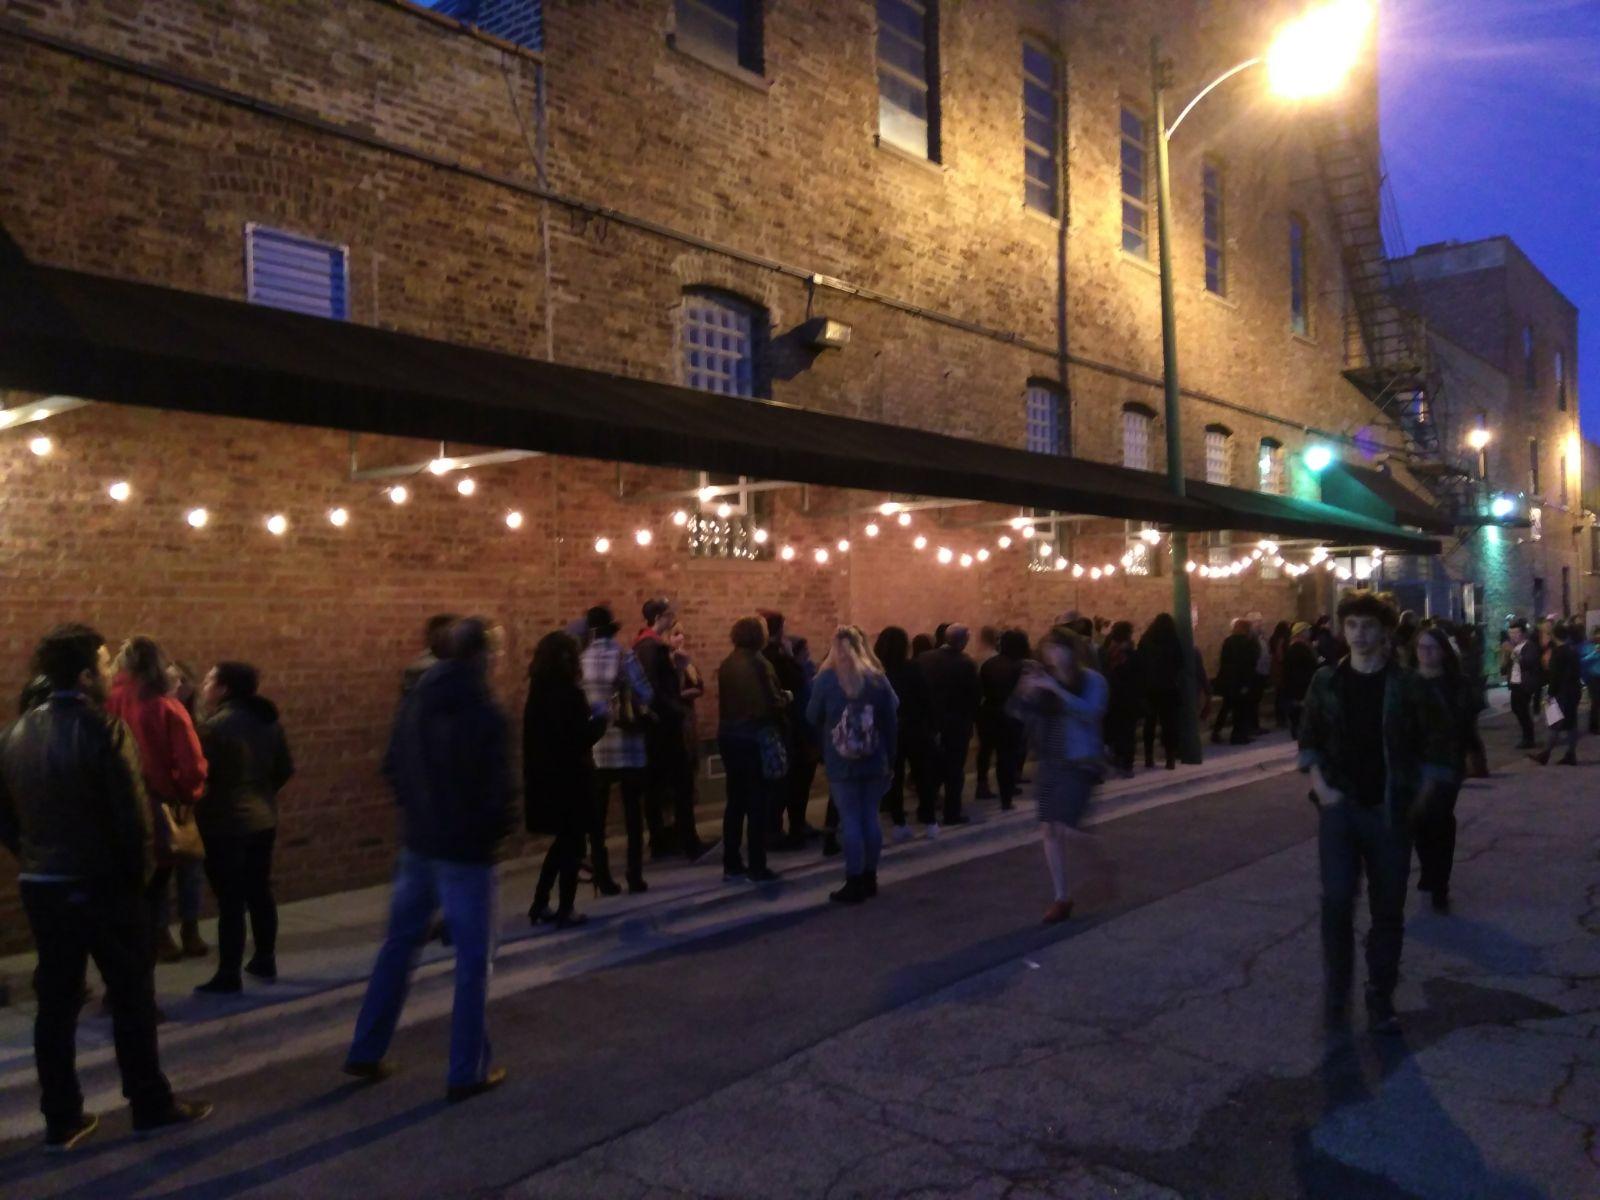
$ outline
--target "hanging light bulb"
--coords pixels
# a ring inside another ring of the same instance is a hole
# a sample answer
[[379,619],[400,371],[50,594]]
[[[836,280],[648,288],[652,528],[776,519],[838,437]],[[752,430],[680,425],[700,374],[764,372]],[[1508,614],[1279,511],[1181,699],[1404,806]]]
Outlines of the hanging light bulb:
[[1037,531],[1033,525],[1029,524],[1025,524],[1021,529],[1021,534],[1024,539],[1030,540],[1036,537]]
[[912,522],[912,514],[908,511],[901,511],[897,516],[897,523],[902,527],[909,527]]
[[716,511],[717,518],[727,520],[732,514],[732,506],[725,502],[718,505]]
[[919,534],[913,541],[914,549],[920,551],[926,549],[928,542],[927,537]]
[[839,553],[847,553],[850,549],[850,543],[848,539],[842,538],[836,543],[836,547]]
[[719,490],[716,486],[707,485],[699,489],[697,494],[698,498],[702,504],[708,504],[718,496]]
[[686,526],[689,520],[688,513],[681,509],[676,511],[672,515],[672,523],[676,526],[681,528]]
[[1197,565],[1192,559],[1185,562],[1185,570],[1189,573],[1195,573]]
[[593,547],[595,552],[602,555],[607,554],[611,548],[611,543],[609,538],[603,536],[596,538]]
[[401,505],[406,503],[409,498],[409,491],[404,485],[395,485],[388,489],[386,494],[391,502],[396,505]]
[[1148,528],[1141,531],[1140,538],[1149,545],[1155,545],[1160,543],[1162,535],[1159,530],[1154,528]]
[[455,468],[455,461],[447,457],[439,456],[430,461],[427,468],[430,473],[436,476],[442,476]]
[[1117,568],[1114,564],[1106,564],[1102,569],[1104,577],[1110,577],[1114,575]]
[[948,565],[953,559],[953,552],[947,547],[940,547],[936,555],[938,562],[944,565]]
[[475,493],[477,485],[472,478],[467,477],[461,479],[457,484],[457,490],[459,494],[465,497],[471,496]]
[[1012,540],[1009,535],[1001,535],[997,541],[998,547],[1003,550],[1011,548]]
[[282,514],[275,514],[266,519],[265,526],[268,532],[275,536],[281,536],[287,532],[289,526],[287,518]]
[[768,541],[770,536],[768,531],[764,528],[757,527],[752,534],[752,540],[758,545],[765,545]]
[[28,449],[36,456],[43,457],[48,455],[53,451],[54,445],[51,438],[42,435],[32,438],[28,443]]
[[987,562],[991,556],[990,551],[986,548],[980,548],[976,553],[976,557],[978,562]]
[[1071,569],[1072,575],[1076,578],[1082,578],[1085,573],[1085,569],[1081,563],[1074,565]]
[[1131,551],[1124,554],[1119,561],[1122,568],[1128,568],[1132,566],[1133,560],[1133,556]]
[[825,565],[829,560],[829,553],[826,548],[819,548],[815,550],[813,557],[815,561],[818,565]]
[[784,545],[780,552],[780,556],[783,561],[793,561],[797,555],[794,547],[790,545]]
[[347,510],[341,507],[335,507],[328,512],[328,521],[336,527],[343,527],[347,525],[349,520],[349,514]]
[[188,511],[185,518],[188,524],[193,528],[198,529],[203,528],[209,521],[209,512],[201,506]]
[[1050,543],[1046,542],[1039,545],[1039,553],[1042,558],[1048,558],[1052,555],[1053,549]]
[[1026,517],[1018,516],[1010,519],[1010,528],[1019,531],[1029,525],[1029,521]]
[[901,511],[901,505],[892,501],[884,501],[878,507],[878,511],[880,515],[889,516]]
[[1089,572],[1091,579],[1098,580],[1102,577],[1102,570],[1096,566],[1095,568],[1091,568],[1090,572]]
[[1065,557],[1058,557],[1055,561],[1054,566],[1057,571],[1063,571],[1067,570],[1069,563]]
[[505,518],[505,522],[508,528],[515,530],[521,528],[524,522],[523,514],[519,511],[512,510],[506,513]]
[[634,538],[637,545],[641,547],[647,547],[653,542],[653,534],[651,530],[647,528],[640,528],[635,531]]
[[870,538],[875,538],[879,536],[880,532],[880,528],[878,524],[874,522],[866,525],[864,529],[865,535]]
[[131,495],[131,485],[126,481],[115,481],[107,489],[110,498],[119,503],[127,501]]
[[970,568],[974,561],[973,556],[969,553],[962,553],[958,561],[963,568]]

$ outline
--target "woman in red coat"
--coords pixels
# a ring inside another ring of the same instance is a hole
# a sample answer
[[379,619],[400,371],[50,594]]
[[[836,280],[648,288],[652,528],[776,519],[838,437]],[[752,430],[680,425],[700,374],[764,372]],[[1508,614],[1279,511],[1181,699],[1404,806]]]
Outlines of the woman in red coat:
[[164,804],[178,821],[193,821],[192,809],[202,794],[207,776],[207,765],[195,727],[185,706],[171,694],[168,661],[160,646],[150,637],[138,635],[125,642],[118,655],[115,676],[105,705],[109,714],[122,720],[129,728],[137,746],[154,828],[156,869],[146,891],[153,949],[171,938],[164,921],[163,900],[176,862],[162,833],[168,826],[161,808]]

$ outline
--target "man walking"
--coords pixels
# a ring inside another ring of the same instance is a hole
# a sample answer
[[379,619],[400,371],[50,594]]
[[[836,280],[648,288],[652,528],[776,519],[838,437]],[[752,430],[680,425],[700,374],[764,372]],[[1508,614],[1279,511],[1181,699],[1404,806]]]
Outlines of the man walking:
[[1537,641],[1530,637],[1528,622],[1523,618],[1517,618],[1509,625],[1510,647],[1508,679],[1511,709],[1521,731],[1521,739],[1515,748],[1526,750],[1533,749],[1535,745],[1532,704],[1543,682],[1543,672],[1541,651]]
[[967,626],[953,623],[945,628],[943,643],[917,657],[917,664],[928,684],[931,724],[938,751],[939,789],[921,800],[919,816],[931,836],[937,836],[939,825],[934,806],[938,790],[943,790],[943,825],[963,825],[971,819],[962,812],[965,765],[981,698],[977,667],[965,652],[970,636]]
[[48,680],[50,695],[0,735],[0,840],[19,861],[19,891],[37,949],[34,1045],[48,1149],[62,1152],[76,1147],[98,1128],[98,1117],[85,1112],[75,1064],[75,1036],[88,959],[93,958],[104,980],[118,1065],[135,1132],[143,1135],[204,1119],[213,1110],[210,1102],[176,1100],[159,1065],[153,950],[142,896],[152,869],[152,833],[136,748],[128,728],[102,709],[111,670],[105,638],[84,625],[63,625],[44,637],[35,652],[34,671]]
[[459,1102],[503,1084],[506,1070],[493,1066],[486,1026],[486,998],[497,933],[495,852],[513,826],[513,793],[509,770],[507,725],[492,696],[488,680],[491,651],[490,629],[482,618],[464,618],[450,628],[447,657],[428,670],[401,704],[383,766],[402,810],[403,842],[395,877],[388,931],[375,963],[344,1070],[357,1077],[377,1082],[391,1073],[385,1057],[401,1014],[410,975],[435,913],[441,910],[457,955],[446,1098]]
[[1299,766],[1310,775],[1314,801],[1319,809],[1319,849],[1322,896],[1321,929],[1325,976],[1325,1017],[1331,1029],[1345,1023],[1353,977],[1355,904],[1364,872],[1372,925],[1365,945],[1368,976],[1365,997],[1370,1030],[1381,1034],[1401,1031],[1393,1003],[1403,941],[1412,827],[1426,808],[1432,787],[1454,778],[1452,717],[1435,691],[1391,660],[1390,634],[1398,621],[1394,608],[1369,591],[1349,593],[1338,606],[1338,620],[1350,649],[1348,657],[1336,666],[1321,668],[1312,679],[1301,720]]
[[425,624],[423,632],[423,652],[405,667],[402,675],[401,696],[410,692],[430,668],[447,655],[450,630],[460,618],[456,615],[443,613],[430,616]]

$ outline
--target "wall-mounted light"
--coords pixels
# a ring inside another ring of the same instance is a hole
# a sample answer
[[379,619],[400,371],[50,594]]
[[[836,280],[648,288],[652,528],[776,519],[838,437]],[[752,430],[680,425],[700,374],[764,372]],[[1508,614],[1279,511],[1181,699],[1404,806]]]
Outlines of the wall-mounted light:
[[1330,448],[1322,444],[1313,444],[1304,450],[1303,459],[1306,468],[1315,473],[1320,473],[1328,468],[1334,462],[1334,455]]
[[801,325],[798,331],[800,339],[808,346],[815,349],[841,349],[848,345],[851,339],[852,327],[844,322],[819,315],[808,320]]

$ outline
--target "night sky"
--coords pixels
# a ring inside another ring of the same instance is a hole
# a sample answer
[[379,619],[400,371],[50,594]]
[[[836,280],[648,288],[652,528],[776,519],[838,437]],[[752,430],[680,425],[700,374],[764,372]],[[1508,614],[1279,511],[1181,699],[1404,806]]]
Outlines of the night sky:
[[1508,234],[1580,311],[1579,386],[1585,436],[1600,442],[1600,136],[1600,0],[1385,0],[1381,7],[1383,134],[1388,167],[1408,250],[1430,242]]

